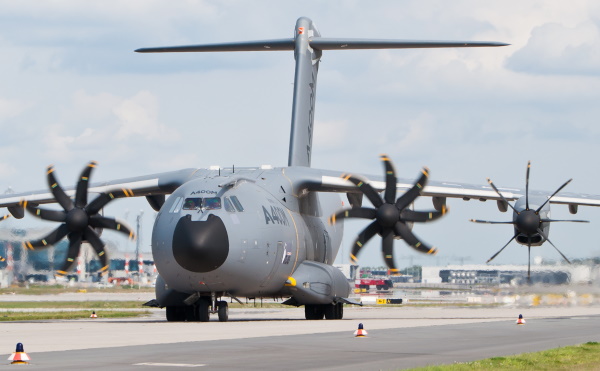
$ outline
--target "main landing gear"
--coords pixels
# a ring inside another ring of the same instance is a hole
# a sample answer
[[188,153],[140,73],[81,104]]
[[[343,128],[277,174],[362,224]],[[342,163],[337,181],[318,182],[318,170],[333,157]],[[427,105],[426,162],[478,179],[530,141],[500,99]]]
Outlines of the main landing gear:
[[194,305],[170,306],[166,306],[166,319],[170,322],[181,322],[186,321],[190,322],[195,321],[204,322],[208,322],[210,318],[210,314],[217,314],[220,322],[224,322],[228,321],[228,303],[225,301],[211,301],[211,299],[207,297],[200,297]]
[[324,318],[329,320],[336,319],[343,319],[343,303],[339,303],[335,304],[305,304],[305,318],[308,320],[320,320]]

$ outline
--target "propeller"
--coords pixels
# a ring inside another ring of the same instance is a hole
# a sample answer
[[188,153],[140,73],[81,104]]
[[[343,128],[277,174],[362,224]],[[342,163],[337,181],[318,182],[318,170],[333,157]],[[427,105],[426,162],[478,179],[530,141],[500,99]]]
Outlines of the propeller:
[[23,246],[28,249],[33,250],[40,248],[44,248],[57,243],[65,237],[69,239],[69,245],[67,258],[56,274],[65,276],[78,256],[83,242],[89,242],[101,262],[100,272],[105,273],[108,269],[108,259],[104,248],[105,244],[100,238],[95,228],[101,229],[103,228],[115,230],[128,235],[130,239],[134,239],[135,235],[131,229],[112,218],[104,217],[99,213],[103,207],[116,198],[133,196],[133,191],[126,189],[104,193],[100,193],[95,199],[88,203],[88,186],[91,173],[97,164],[92,161],[82,171],[76,188],[74,201],[69,197],[62,188],[55,177],[53,166],[49,166],[47,172],[47,181],[55,200],[59,203],[63,210],[52,210],[40,208],[25,201],[20,202],[22,206],[35,216],[45,220],[63,223],[53,231],[41,239],[23,242]]
[[494,184],[489,177],[487,179],[488,183],[505,203],[514,211],[514,216],[513,221],[505,222],[501,222],[472,219],[470,221],[475,223],[498,224],[512,224],[515,229],[515,234],[504,246],[489,259],[486,263],[490,262],[497,256],[515,239],[520,235],[524,235],[527,239],[526,244],[528,247],[528,280],[530,280],[530,255],[533,237],[537,235],[541,236],[553,246],[559,253],[567,263],[571,264],[568,258],[549,240],[548,236],[543,230],[542,223],[561,222],[572,222],[587,223],[590,221],[582,220],[554,220],[541,217],[540,212],[543,208],[552,198],[572,181],[571,178],[563,184],[536,209],[531,209],[529,202],[529,181],[531,162],[530,160],[527,166],[526,177],[525,210],[518,210],[511,204],[506,199]]
[[[1,217],[0,216],[0,221],[1,221],[5,220],[11,216],[12,215],[8,214],[6,215],[5,215]],[[6,259],[2,256],[0,254],[0,262],[4,262]]]
[[369,183],[352,175],[342,175],[344,179],[353,182],[369,200],[373,204],[374,208],[357,207],[340,211],[329,218],[330,224],[335,224],[338,219],[351,218],[358,218],[374,220],[367,227],[360,232],[352,248],[351,258],[353,262],[357,263],[357,256],[363,247],[376,233],[382,237],[382,252],[386,264],[392,274],[398,274],[398,270],[395,265],[393,255],[393,242],[394,238],[404,239],[411,247],[420,252],[428,254],[435,254],[438,250],[423,242],[412,233],[410,223],[432,221],[444,215],[448,210],[444,205],[441,211],[411,211],[410,206],[421,193],[427,182],[429,173],[427,168],[423,168],[421,175],[408,191],[396,199],[396,185],[397,181],[392,161],[385,155],[379,156],[385,168],[386,184],[383,199]]

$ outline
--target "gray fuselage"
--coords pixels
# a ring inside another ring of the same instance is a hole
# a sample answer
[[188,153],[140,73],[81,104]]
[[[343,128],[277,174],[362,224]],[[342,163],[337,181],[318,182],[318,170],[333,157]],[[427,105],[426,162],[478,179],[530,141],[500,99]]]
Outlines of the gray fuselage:
[[224,174],[224,171],[202,170],[197,176],[174,191],[158,213],[153,230],[152,248],[158,272],[168,288],[183,293],[228,293],[233,296],[252,297],[278,297],[286,293],[285,283],[299,265],[306,260],[332,264],[341,244],[343,224],[328,225],[326,218],[343,206],[339,194],[310,192],[300,197],[292,193],[293,181],[285,175],[286,168],[271,169],[244,169]]

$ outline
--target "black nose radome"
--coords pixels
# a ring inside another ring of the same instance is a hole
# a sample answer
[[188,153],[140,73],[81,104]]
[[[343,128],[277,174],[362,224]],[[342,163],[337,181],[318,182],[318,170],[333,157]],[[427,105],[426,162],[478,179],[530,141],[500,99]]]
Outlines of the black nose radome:
[[224,263],[228,255],[229,249],[229,242],[226,228],[222,220],[217,216],[210,214],[206,221],[192,221],[190,215],[181,218],[177,224],[174,233],[172,248],[175,259],[179,265],[188,270],[194,272],[209,272],[216,269]]

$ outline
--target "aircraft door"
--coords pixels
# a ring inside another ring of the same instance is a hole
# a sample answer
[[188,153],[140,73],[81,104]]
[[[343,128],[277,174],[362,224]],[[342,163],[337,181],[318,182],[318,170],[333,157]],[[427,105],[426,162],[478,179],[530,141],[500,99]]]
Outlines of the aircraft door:
[[272,251],[269,248],[269,254],[271,257],[268,262],[272,264],[270,273],[267,276],[261,283],[260,286],[263,287],[267,285],[271,280],[282,262],[285,252],[287,245],[283,242],[279,240],[276,246],[276,251]]

